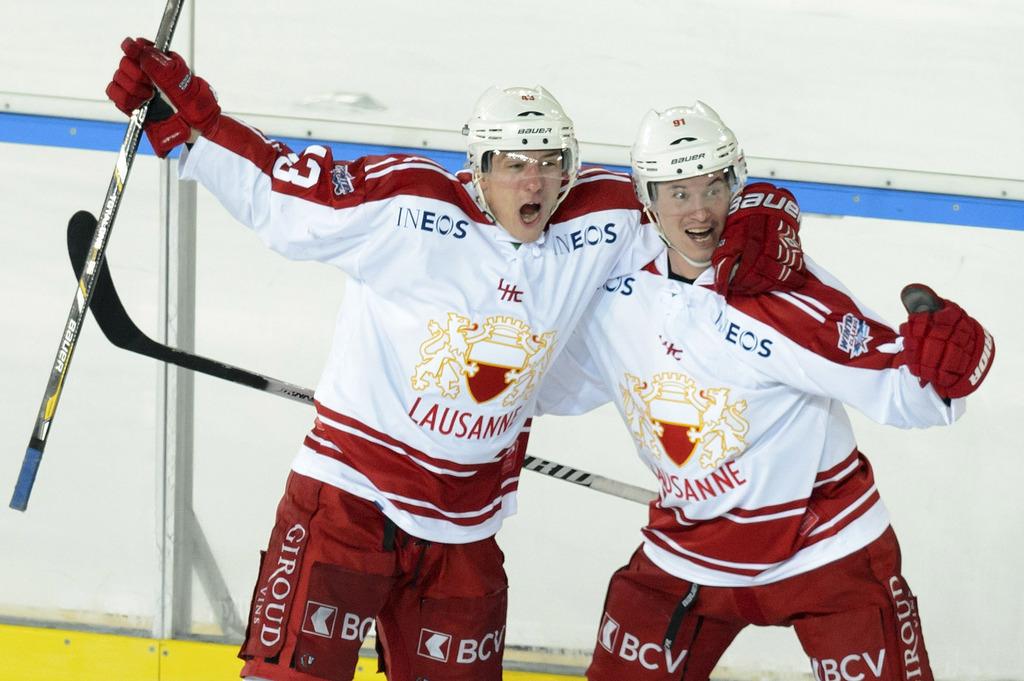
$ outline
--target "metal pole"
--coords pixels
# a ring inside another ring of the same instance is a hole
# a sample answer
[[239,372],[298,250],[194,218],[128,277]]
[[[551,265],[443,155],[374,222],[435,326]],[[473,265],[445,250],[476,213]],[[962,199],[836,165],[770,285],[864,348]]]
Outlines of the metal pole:
[[[193,552],[191,539],[193,496],[194,380],[193,373],[165,364],[159,367],[157,391],[157,532],[160,572],[158,612],[154,622],[154,638],[167,639],[190,632],[192,628],[192,574]],[[179,182],[177,178],[177,160],[168,159],[161,162],[160,182],[161,220],[159,259],[158,335],[164,343],[183,349],[195,348],[195,310],[196,188],[193,182]],[[194,57],[194,35],[195,3],[189,3],[180,20],[177,49],[192,64]]]

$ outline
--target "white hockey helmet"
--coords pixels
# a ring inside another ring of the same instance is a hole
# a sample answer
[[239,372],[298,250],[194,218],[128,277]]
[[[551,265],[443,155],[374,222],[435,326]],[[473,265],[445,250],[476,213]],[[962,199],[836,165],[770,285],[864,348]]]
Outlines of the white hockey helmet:
[[747,171],[744,156],[733,133],[712,108],[698,100],[693,106],[678,106],[659,112],[652,109],[643,118],[630,153],[634,184],[638,198],[646,209],[651,210],[653,202],[652,183],[695,177],[719,171],[727,171],[730,190],[733,195],[742,189],[747,179]]
[[575,181],[580,167],[580,158],[572,121],[552,94],[541,86],[500,88],[496,86],[485,91],[476,102],[469,120],[463,128],[463,134],[468,137],[467,156],[477,191],[477,202],[485,213],[491,214],[479,185],[480,176],[489,170],[492,156],[496,152],[539,150],[562,150],[563,183],[559,194],[558,203],[562,201]]

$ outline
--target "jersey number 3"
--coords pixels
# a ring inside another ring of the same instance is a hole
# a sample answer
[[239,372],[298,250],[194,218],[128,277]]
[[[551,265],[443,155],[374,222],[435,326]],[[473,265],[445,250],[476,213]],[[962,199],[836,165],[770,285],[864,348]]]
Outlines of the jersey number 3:
[[[316,184],[320,176],[321,168],[314,157],[325,158],[327,151],[325,147],[318,145],[314,145],[307,148],[303,154],[303,159],[293,153],[278,157],[273,168],[273,178],[303,188],[310,188]],[[305,161],[305,168],[296,167],[301,159]]]

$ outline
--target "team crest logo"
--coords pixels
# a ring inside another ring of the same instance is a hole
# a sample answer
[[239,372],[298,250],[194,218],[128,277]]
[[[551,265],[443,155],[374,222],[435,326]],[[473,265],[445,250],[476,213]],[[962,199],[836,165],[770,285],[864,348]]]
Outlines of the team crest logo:
[[619,385],[623,395],[627,421],[634,439],[657,457],[666,456],[680,467],[686,465],[696,453],[701,467],[709,470],[717,467],[728,458],[740,456],[746,448],[745,436],[749,429],[749,424],[742,415],[748,404],[743,400],[730,403],[728,388],[699,389],[693,379],[677,371],[656,374],[649,382],[626,373],[626,385]]
[[484,403],[503,395],[502,404],[508,406],[525,398],[536,386],[549,360],[555,332],[536,334],[521,320],[506,316],[492,316],[477,324],[466,317],[450,312],[444,325],[434,320],[427,322],[431,337],[420,345],[421,362],[416,365],[411,384],[416,391],[424,391],[434,384],[444,397],[452,399],[458,397],[464,384],[476,403]]
[[354,191],[353,178],[346,164],[335,164],[331,170],[331,177],[334,194],[338,196],[346,195]]
[[866,321],[860,319],[851,313],[847,313],[837,324],[839,334],[838,349],[848,353],[851,359],[855,358],[869,351],[869,342],[874,339],[870,334],[870,328]]

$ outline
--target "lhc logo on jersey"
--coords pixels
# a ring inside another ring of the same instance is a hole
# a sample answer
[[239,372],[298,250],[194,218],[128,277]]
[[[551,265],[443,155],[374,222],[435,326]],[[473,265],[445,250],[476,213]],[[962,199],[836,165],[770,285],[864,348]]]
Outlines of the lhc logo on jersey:
[[534,333],[524,321],[507,316],[490,316],[481,323],[474,323],[467,317],[450,312],[444,324],[432,320],[427,323],[431,337],[420,345],[421,362],[416,365],[411,384],[416,391],[424,391],[434,384],[444,397],[453,399],[459,396],[463,382],[476,403],[483,403],[504,395],[502,404],[508,406],[524,398],[534,389],[548,362],[554,341],[554,332]]
[[688,463],[695,452],[699,452],[698,462],[703,469],[714,469],[727,458],[739,456],[746,448],[745,437],[750,425],[742,416],[747,406],[745,401],[729,402],[729,388],[699,389],[694,380],[684,374],[676,372],[657,373],[649,382],[626,373],[626,385],[619,385],[623,395],[626,415],[631,433],[636,441],[657,456],[664,455],[681,467]]

